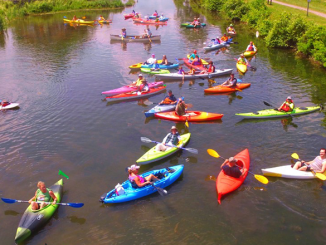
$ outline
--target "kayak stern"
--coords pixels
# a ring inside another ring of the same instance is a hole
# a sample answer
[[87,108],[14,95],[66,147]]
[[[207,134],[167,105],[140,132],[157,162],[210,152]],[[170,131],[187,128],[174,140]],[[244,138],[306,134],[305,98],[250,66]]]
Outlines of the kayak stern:
[[18,227],[15,238],[15,243],[19,244],[20,243],[30,236],[31,234],[31,230],[26,228]]

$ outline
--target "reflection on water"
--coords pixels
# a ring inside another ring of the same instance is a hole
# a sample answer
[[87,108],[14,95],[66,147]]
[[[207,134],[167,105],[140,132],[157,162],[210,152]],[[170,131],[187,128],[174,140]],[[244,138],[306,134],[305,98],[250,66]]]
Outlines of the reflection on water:
[[4,214],[7,215],[16,216],[20,214],[19,212],[12,210],[5,210]]
[[86,219],[84,218],[80,218],[76,216],[67,216],[67,217],[72,223],[76,223],[82,225],[86,222]]

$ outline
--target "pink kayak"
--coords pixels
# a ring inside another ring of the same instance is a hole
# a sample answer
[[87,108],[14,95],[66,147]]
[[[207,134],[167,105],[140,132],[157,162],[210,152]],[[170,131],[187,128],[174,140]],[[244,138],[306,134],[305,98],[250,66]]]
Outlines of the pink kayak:
[[[107,91],[102,92],[102,94],[104,94],[108,96],[111,96],[119,94],[132,92],[138,90],[138,88],[136,87],[131,87],[127,85],[119,88]],[[158,87],[163,85],[163,81],[159,81],[159,82],[148,83],[150,89],[151,88]]]

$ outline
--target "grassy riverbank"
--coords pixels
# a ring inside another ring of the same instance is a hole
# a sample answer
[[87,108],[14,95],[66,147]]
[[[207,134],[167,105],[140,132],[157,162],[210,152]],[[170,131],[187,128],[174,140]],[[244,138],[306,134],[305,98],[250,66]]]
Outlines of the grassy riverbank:
[[[324,13],[326,13],[326,1],[324,0],[312,0],[309,4],[309,9]],[[280,1],[289,4],[295,5],[300,7],[307,8],[308,2],[307,4],[307,0],[278,0]],[[274,6],[274,3],[273,4]]]
[[[0,0],[0,30],[4,29],[9,21],[17,17],[21,17],[33,14],[47,13],[54,12],[69,10],[91,9],[108,8],[117,8],[125,6],[120,0],[45,0],[39,1],[21,2],[14,4],[12,1]],[[133,5],[134,1],[133,0],[129,0],[126,5],[129,6]]]
[[271,6],[267,5],[265,0],[194,0],[193,4],[197,6],[201,6],[209,10],[224,13],[231,20],[239,21],[247,23],[253,30],[257,30],[260,32],[260,36],[264,38],[268,46],[274,48],[292,48],[296,49],[298,53],[305,55],[312,58],[316,61],[320,62],[326,68],[326,26],[324,24],[326,20],[321,20],[319,16],[317,19],[315,15],[313,18],[319,20],[321,24],[318,24],[313,21],[307,20],[301,13],[295,14],[297,10],[283,7],[280,9],[278,5],[274,4]]

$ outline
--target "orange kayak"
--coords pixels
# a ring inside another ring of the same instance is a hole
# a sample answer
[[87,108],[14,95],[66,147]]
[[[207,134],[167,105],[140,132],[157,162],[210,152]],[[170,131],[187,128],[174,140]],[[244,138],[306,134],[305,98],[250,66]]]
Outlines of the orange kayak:
[[218,120],[222,118],[223,116],[223,114],[212,113],[196,111],[187,111],[187,114],[182,116],[177,115],[175,111],[171,111],[173,112],[164,112],[156,113],[154,114],[155,118],[166,119],[164,120],[180,121],[185,122],[183,121],[196,122],[201,122],[213,120]]
[[[222,169],[217,177],[216,184],[218,195],[218,202],[220,205],[222,196],[234,191],[240,187],[244,181],[247,176],[248,172],[247,172],[238,178],[236,178],[226,175]],[[242,169],[243,165],[247,170],[249,170],[250,164],[250,158],[248,149],[246,149],[234,156],[237,160],[237,165],[241,167]]]
[[220,85],[210,88],[204,90],[205,93],[223,93],[234,92],[236,91],[245,89],[251,86],[251,84],[249,83],[237,83],[236,87],[230,88],[232,87],[228,87],[221,85]]

